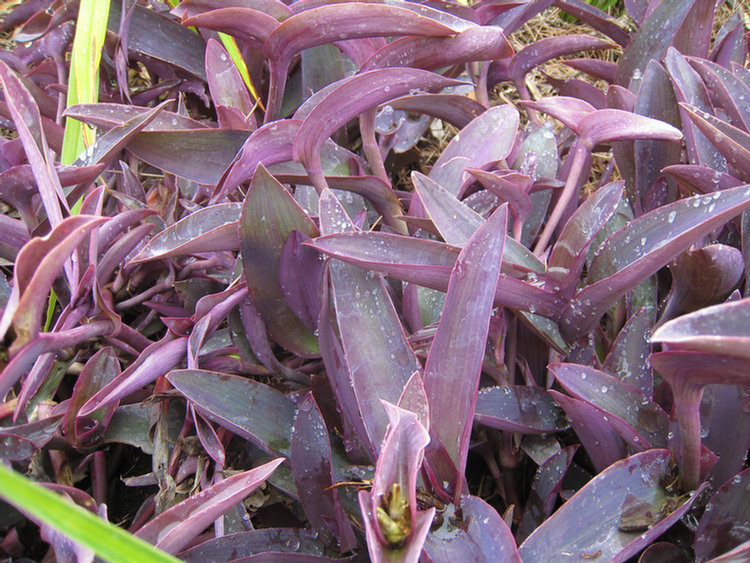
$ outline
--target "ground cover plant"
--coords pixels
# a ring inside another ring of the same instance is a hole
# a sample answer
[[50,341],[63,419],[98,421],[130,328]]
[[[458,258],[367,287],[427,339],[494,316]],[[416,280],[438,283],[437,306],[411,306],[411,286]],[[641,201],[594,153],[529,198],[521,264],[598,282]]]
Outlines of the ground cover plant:
[[[737,562],[750,560],[750,352],[750,283],[750,77],[746,10],[732,3],[693,0],[604,2],[618,17],[579,0],[482,1],[474,2],[216,0],[76,2],[29,0],[8,11],[1,29],[14,31],[14,43],[0,53],[0,203],[0,336],[3,340],[0,380],[0,552],[3,561],[358,562]],[[521,42],[522,30],[554,9],[577,21],[579,32]],[[529,78],[554,59],[578,74],[546,78],[545,93]]]

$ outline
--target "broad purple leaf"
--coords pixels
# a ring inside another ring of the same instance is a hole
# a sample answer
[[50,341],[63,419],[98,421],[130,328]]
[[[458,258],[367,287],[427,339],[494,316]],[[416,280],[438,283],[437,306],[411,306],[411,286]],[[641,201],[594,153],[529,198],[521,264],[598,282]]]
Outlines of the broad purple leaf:
[[155,545],[164,551],[174,554],[181,550],[214,521],[247,496],[260,485],[281,463],[284,459],[278,458],[254,469],[228,477],[205,490],[192,496],[160,514],[138,530],[136,536]]
[[[136,117],[146,115],[154,109],[152,108],[121,104],[101,102],[96,104],[84,104],[68,106],[65,111],[65,115],[102,129],[108,130],[123,125]],[[145,125],[144,131],[154,131],[196,129],[209,128],[206,124],[174,112],[166,111],[160,111],[151,122]]]
[[593,150],[599,143],[604,143],[634,139],[653,139],[671,141],[676,143],[682,140],[682,133],[677,128],[662,121],[616,109],[603,109],[584,116],[579,123],[577,132],[582,142],[589,150]]
[[27,459],[50,441],[57,432],[63,421],[61,415],[55,416],[16,426],[7,426],[0,429],[0,458],[8,460],[20,460]]
[[509,210],[513,219],[514,232],[520,232],[524,221],[529,218],[533,211],[533,203],[528,195],[533,183],[532,179],[526,175],[514,172],[503,172],[493,173],[478,169],[470,168],[466,170],[473,176],[488,190],[498,197],[501,202],[508,202]]
[[[670,75],[674,91],[678,102],[683,102],[691,105],[702,111],[712,112],[713,110],[705,85],[697,72],[693,69],[685,58],[675,48],[669,48],[665,58],[665,65]],[[693,164],[702,164],[718,171],[726,171],[726,160],[721,156],[713,145],[689,118],[684,108],[679,106],[683,132],[685,136],[689,162]]]
[[[455,246],[462,247],[479,227],[486,222],[483,218],[434,181],[415,170],[412,174],[412,179],[415,189],[430,216],[446,242]],[[545,270],[544,264],[527,249],[513,239],[507,239],[503,257],[503,261],[524,270],[532,271],[543,274]]]
[[712,39],[715,10],[716,6],[713,0],[695,0],[685,19],[674,37],[673,44],[682,54],[700,57],[707,57]]
[[614,83],[617,69],[616,63],[597,59],[581,58],[579,59],[572,59],[564,60],[563,63],[572,68],[588,74],[596,78],[602,79],[609,83]]
[[59,178],[56,174],[47,141],[42,128],[39,110],[30,94],[18,77],[4,62],[0,61],[0,82],[15,126],[35,178],[45,211],[52,227],[56,226],[62,221],[63,215],[62,211],[67,208]]
[[259,10],[247,7],[230,7],[222,6],[217,9],[193,15],[182,20],[182,25],[200,27],[215,30],[228,34],[244,42],[249,43],[260,49],[271,34],[279,25],[279,21],[274,17]]
[[511,530],[495,509],[477,496],[461,496],[460,503],[461,518],[456,516],[457,509],[450,504],[442,514],[443,520],[441,526],[429,534],[425,543],[425,551],[434,563],[452,563],[458,561],[469,561],[477,563],[493,563],[501,561],[505,563],[522,563]]
[[647,359],[650,353],[650,346],[649,339],[650,325],[648,311],[642,308],[630,317],[618,334],[610,349],[609,353],[603,362],[602,370],[616,377],[625,383],[637,389],[647,397],[651,397],[653,393],[653,374]]
[[690,63],[714,95],[718,106],[724,111],[732,124],[737,127],[746,131],[750,130],[750,87],[726,69],[717,64],[708,61],[695,58],[691,58]]
[[431,72],[417,69],[396,68],[375,70],[356,75],[345,81],[324,97],[303,121],[294,139],[293,150],[294,160],[303,163],[319,192],[326,186],[321,165],[320,151],[325,140],[348,121],[369,109],[415,90],[436,90],[461,83]]
[[616,23],[615,19],[606,12],[596,7],[596,5],[587,3],[582,0],[559,0],[555,3],[559,8],[602,33],[613,40],[620,46],[624,47],[628,44],[630,37],[627,31],[626,31]]
[[295,230],[290,235],[285,244],[280,257],[279,272],[279,278],[280,288],[287,302],[295,314],[312,330],[316,330],[320,311],[320,288],[322,277],[323,263],[319,254],[309,247],[301,245],[308,237]]
[[92,230],[109,219],[106,218],[82,215],[67,218],[57,225],[50,234],[43,238],[34,237],[19,251],[14,273],[15,281],[9,302],[0,321],[0,335],[4,335],[12,323],[15,333],[15,339],[11,349],[11,355],[39,334],[41,318],[52,285],[72,253]]
[[92,356],[86,363],[78,377],[71,398],[70,405],[65,415],[64,424],[65,434],[71,444],[87,447],[96,442],[106,430],[118,404],[112,404],[101,410],[84,417],[78,416],[78,410],[85,402],[99,390],[115,378],[121,372],[120,365],[111,347],[105,347]]
[[560,96],[546,97],[536,101],[530,101],[524,102],[524,106],[537,110],[552,116],[561,122],[574,132],[580,135],[580,123],[584,117],[596,111],[596,108],[586,101],[574,97]]
[[746,470],[737,474],[728,482],[723,484],[711,498],[708,503],[696,531],[695,547],[696,561],[703,563],[724,553],[750,540],[750,532],[745,524],[750,518],[750,470]]
[[592,404],[579,399],[573,398],[551,389],[549,393],[560,407],[564,409],[579,440],[584,447],[596,470],[600,471],[615,462],[625,457],[626,453],[626,446],[621,437],[609,426],[606,414],[600,409]]
[[300,400],[291,438],[290,457],[295,484],[300,496],[300,501],[313,528],[321,534],[323,540],[327,543],[334,537],[342,551],[348,551],[356,547],[357,541],[340,501],[338,490],[331,487],[335,479],[331,457],[331,448],[325,423],[312,394],[308,393]]
[[603,109],[607,106],[605,93],[600,89],[586,81],[572,78],[568,79],[560,79],[549,76],[545,72],[545,80],[556,89],[559,95],[569,97],[578,98],[587,102],[597,109]]
[[453,477],[453,486],[459,491],[459,482],[465,466],[475,402],[481,369],[505,240],[507,225],[507,206],[502,206],[473,234],[460,253],[452,270],[442,315],[425,364],[424,382],[430,408],[431,422],[430,429],[438,436],[460,473]]
[[494,74],[492,68],[490,72],[492,77],[490,83],[509,80],[519,83],[523,80],[526,74],[539,65],[551,59],[581,51],[591,51],[612,48],[612,44],[605,40],[587,35],[577,35],[573,34],[560,36],[543,38],[522,49],[511,58],[507,63],[507,68],[503,68],[507,62],[502,60],[495,63],[496,69]]
[[[719,172],[718,168],[722,168],[722,165],[715,168],[708,166],[702,166],[685,164],[670,166],[664,169],[665,173],[675,177],[679,184],[686,187],[688,192],[697,193],[709,193],[717,191],[721,191],[742,185],[742,182],[733,176],[725,173]],[[723,168],[726,169],[726,160],[717,152],[716,154],[721,158],[724,164]]]
[[[422,286],[443,291],[447,289],[451,271],[455,264],[459,249],[440,242],[379,232],[347,233],[322,237],[306,243],[331,256],[353,264]],[[516,279],[501,274],[495,298],[496,304],[527,310],[533,309],[542,316],[555,317],[560,311],[562,303],[554,293]]]
[[[670,452],[666,450],[650,450],[634,455],[612,465],[589,482],[528,537],[518,550],[525,563],[541,563],[589,560],[598,562],[623,563],[651,543],[686,513],[700,491],[694,491],[684,503],[668,504],[667,514],[660,513],[665,502],[671,503],[660,481],[670,473]],[[644,522],[632,522],[631,513],[643,509]]]
[[624,294],[649,277],[698,240],[750,206],[750,189],[743,186],[710,195],[690,197],[664,206],[638,218],[606,240],[598,250],[589,268],[588,278],[592,283],[577,294],[561,318],[561,331],[568,340],[575,340],[595,324],[609,307]]
[[732,68],[732,65],[742,65],[747,58],[749,45],[745,34],[745,27],[739,12],[735,12],[722,26],[715,38],[713,49],[709,57],[713,61],[726,68]]
[[413,111],[417,113],[429,115],[450,123],[460,129],[464,128],[470,122],[487,109],[480,103],[466,96],[454,94],[411,94],[389,101],[388,105],[395,110]]
[[744,273],[744,260],[741,250],[726,245],[714,244],[680,254],[669,266],[672,279],[672,287],[663,308],[660,323],[682,314],[723,302],[738,285]]
[[665,447],[667,443],[667,433],[669,429],[669,416],[655,403],[650,400],[648,396],[611,375],[587,366],[567,363],[551,364],[548,368],[565,390],[576,397],[591,403],[611,416],[609,425],[616,431],[633,447],[640,450],[650,447]]
[[90,166],[100,163],[108,164],[113,159],[123,150],[134,136],[152,122],[156,117],[171,101],[166,100],[145,114],[134,116],[122,125],[114,127],[98,138],[94,144],[87,148],[84,154],[80,155],[75,165],[82,166]]
[[215,106],[225,106],[238,109],[243,117],[248,117],[253,109],[253,104],[248,91],[235,65],[224,48],[216,40],[210,39],[206,47],[206,66],[211,97]]
[[744,181],[750,181],[750,134],[723,121],[711,115],[681,103],[680,105],[687,113],[690,119],[695,123],[698,128],[727,160],[735,176]]
[[562,486],[562,481],[579,446],[573,445],[559,451],[551,456],[540,466],[535,474],[516,537],[517,541],[521,542],[552,513],[559,492]]
[[429,406],[420,371],[415,371],[405,386],[400,398],[397,406],[401,408],[415,413],[419,421],[425,428],[429,430]]
[[368,37],[410,35],[429,36],[446,36],[455,34],[455,30],[430,18],[424,17],[413,11],[394,5],[342,3],[328,6],[324,5],[294,15],[283,22],[270,34],[263,46],[264,55],[271,61],[271,83],[269,87],[269,99],[266,120],[277,119],[288,70],[294,55],[307,48],[340,40]]
[[290,440],[296,409],[293,403],[280,392],[268,386],[248,378],[235,376],[202,370],[174,370],[169,373],[168,379],[184,396],[193,402],[205,416],[232,431],[246,438],[265,450],[289,456]]
[[674,2],[662,3],[654,10],[633,35],[618,64],[617,83],[628,88],[632,79],[635,89],[649,61],[661,59],[673,41],[675,34],[682,24],[696,0],[675,0]]
[[510,105],[499,105],[487,110],[462,129],[453,137],[431,169],[428,177],[455,196],[459,196],[464,180],[469,176],[465,169],[469,167],[481,168],[489,164],[506,158],[510,152],[514,142],[519,121],[518,111]]
[[750,337],[747,332],[747,327],[750,322],[750,299],[743,300],[707,307],[672,320],[659,327],[652,335],[651,341],[670,345],[670,349],[680,348],[715,354],[726,354],[750,359]]
[[600,188],[580,205],[563,227],[549,257],[547,271],[548,278],[556,281],[561,284],[563,288],[576,284],[584,265],[588,249],[597,233],[601,230],[615,211],[623,193],[624,181],[610,183]]
[[373,461],[377,459],[376,446],[371,443],[358,404],[358,400],[351,382],[350,371],[346,360],[345,353],[337,332],[334,309],[330,299],[330,276],[326,275],[324,279],[323,289],[321,293],[322,303],[321,315],[318,323],[319,339],[322,357],[326,370],[326,375],[331,388],[336,398],[337,405],[340,410],[343,422],[342,430],[345,447],[348,453],[362,451],[368,459]]
[[[380,400],[396,404],[411,375],[421,367],[406,338],[405,332],[383,280],[356,266],[337,261],[329,265],[331,293],[336,313],[336,320],[358,406],[371,442],[377,449],[385,434],[389,422]],[[321,227],[325,232],[333,229],[352,230],[352,226],[343,209],[330,191],[324,192],[320,200]]]
[[[634,113],[663,121],[677,127],[681,125],[679,107],[668,74],[661,65],[655,61],[650,61],[646,67],[634,106]],[[637,193],[642,205],[644,197],[662,175],[661,170],[666,166],[679,163],[682,151],[680,144],[659,139],[638,139],[634,145],[634,150],[636,182],[633,192],[628,198],[634,201]],[[671,185],[671,194],[676,190]]]
[[284,244],[292,231],[297,230],[309,237],[317,236],[317,228],[304,211],[300,208],[291,195],[261,164],[256,170],[245,200],[240,221],[240,231],[243,266],[249,290],[255,306],[266,324],[272,338],[287,349],[303,356],[318,355],[319,351],[316,336],[293,312],[286,302],[279,286],[279,261]]
[[236,251],[240,248],[239,223],[241,208],[241,203],[226,203],[206,207],[188,215],[159,233],[151,239],[145,247],[130,262],[137,263],[174,256],[207,252]]
[[546,391],[542,388],[517,385],[484,388],[479,391],[476,401],[474,416],[475,422],[490,427],[510,432],[517,432],[525,434],[535,434],[548,433],[565,430],[569,426],[562,411]]
[[[363,516],[368,547],[373,563],[399,562],[408,563],[417,563],[435,511],[433,507],[425,511],[417,511],[417,477],[429,436],[425,427],[420,423],[416,414],[383,401],[383,405],[387,413],[390,423],[381,445],[381,451],[376,467],[371,491],[361,491],[358,496]],[[384,525],[385,520],[396,526],[396,530]]]
[[435,70],[449,66],[476,61],[500,59],[512,55],[513,49],[500,28],[491,26],[473,26],[452,37],[405,37],[391,42],[379,50],[360,68],[360,72],[387,67],[409,67]]
[[[128,51],[167,63],[204,80],[206,79],[204,63],[205,57],[205,42],[200,36],[154,10],[145,7],[137,4],[129,23],[128,44]],[[117,34],[121,18],[122,3],[113,2],[110,7],[108,28]]]
[[322,555],[324,547],[315,537],[317,533],[313,530],[298,528],[262,528],[235,533],[208,540],[179,553],[180,560],[186,563],[204,563],[208,561],[215,561],[228,562],[237,559],[238,554],[242,554],[243,559],[258,554],[268,557],[271,553],[288,556],[295,554],[317,556]]
[[144,350],[138,358],[133,362],[119,375],[90,398],[79,410],[79,416],[86,416],[97,410],[130,394],[166,374],[173,368],[177,366],[186,356],[186,337],[174,339],[169,334],[162,339],[152,344]]
[[[128,145],[127,149],[142,160],[165,171],[200,184],[213,185],[217,184],[249,136],[247,131],[215,129],[143,131],[135,136]],[[185,158],[185,155],[199,154],[201,158]]]
[[726,553],[709,561],[708,563],[747,563],[750,559],[750,541],[747,541]]

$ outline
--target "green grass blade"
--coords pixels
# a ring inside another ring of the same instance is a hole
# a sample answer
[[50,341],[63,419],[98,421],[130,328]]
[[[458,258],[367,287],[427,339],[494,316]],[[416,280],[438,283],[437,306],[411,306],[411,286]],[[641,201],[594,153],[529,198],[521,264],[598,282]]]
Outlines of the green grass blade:
[[40,520],[79,543],[91,549],[101,558],[112,563],[130,563],[137,562],[160,563],[180,563],[179,560],[121,529],[101,519],[91,512],[65,499],[59,495],[31,481],[0,463],[0,497]]
[[[81,0],[80,4],[72,50],[71,67],[68,85],[67,106],[85,103],[94,103],[98,102],[99,76],[99,69],[109,14],[110,0]],[[67,117],[60,160],[64,164],[72,164],[83,150],[95,141],[93,129],[77,120]]]

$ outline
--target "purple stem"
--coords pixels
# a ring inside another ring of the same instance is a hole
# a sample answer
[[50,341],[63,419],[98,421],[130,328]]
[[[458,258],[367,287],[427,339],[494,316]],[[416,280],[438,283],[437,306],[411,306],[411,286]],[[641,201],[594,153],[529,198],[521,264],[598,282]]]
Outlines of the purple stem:
[[100,450],[95,452],[93,456],[91,472],[92,490],[92,495],[97,505],[103,504],[107,502],[107,493],[108,483],[106,467],[106,456],[105,452]]
[[272,59],[268,61],[269,67],[269,84],[267,104],[264,121],[266,123],[278,119],[282,104],[288,66],[287,61],[278,61]]
[[361,114],[359,120],[360,130],[364,153],[371,168],[375,175],[381,179],[389,185],[391,184],[390,180],[384,166],[383,159],[380,149],[377,142],[374,125],[377,108],[373,108]]
[[692,490],[697,489],[700,483],[701,438],[700,405],[703,394],[704,386],[685,384],[678,392],[675,388],[675,413],[678,423],[680,434],[680,445],[679,454],[680,472],[685,490]]
[[534,249],[534,254],[540,256],[544,254],[552,235],[572,198],[585,167],[589,154],[589,150],[578,139],[574,145],[572,158],[573,160],[568,174],[566,183],[550,216],[547,221]]

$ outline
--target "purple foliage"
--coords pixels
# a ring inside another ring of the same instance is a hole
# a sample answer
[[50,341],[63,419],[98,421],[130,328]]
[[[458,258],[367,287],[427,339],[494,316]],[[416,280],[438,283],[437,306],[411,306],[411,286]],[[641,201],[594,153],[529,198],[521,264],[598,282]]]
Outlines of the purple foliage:
[[[745,561],[750,553],[748,449],[750,445],[750,82],[748,36],[741,17],[732,16],[714,36],[714,0],[624,0],[633,30],[581,0],[553,2],[592,30],[518,45],[514,32],[554,3],[548,0],[471,2],[391,0],[202,0],[113,2],[100,77],[100,103],[65,107],[67,59],[77,2],[22,2],[1,27],[16,28],[20,45],[0,56],[0,124],[6,133],[0,147],[0,459],[96,513],[126,523],[132,533],[187,561],[515,562]],[[0,556],[88,561],[93,554],[45,526],[31,533],[21,513],[4,513],[0,508]],[[527,87],[527,75],[551,59],[574,55],[566,64],[600,81],[548,79],[560,95],[541,97]],[[67,117],[97,128],[97,141],[70,167],[57,162]],[[237,68],[216,33],[234,37],[248,70]],[[493,88],[499,83],[510,89],[513,103],[502,103]],[[607,171],[594,170],[594,156],[608,152]],[[615,54],[606,62],[592,52],[611,49]],[[33,542],[51,545],[46,557]]]

